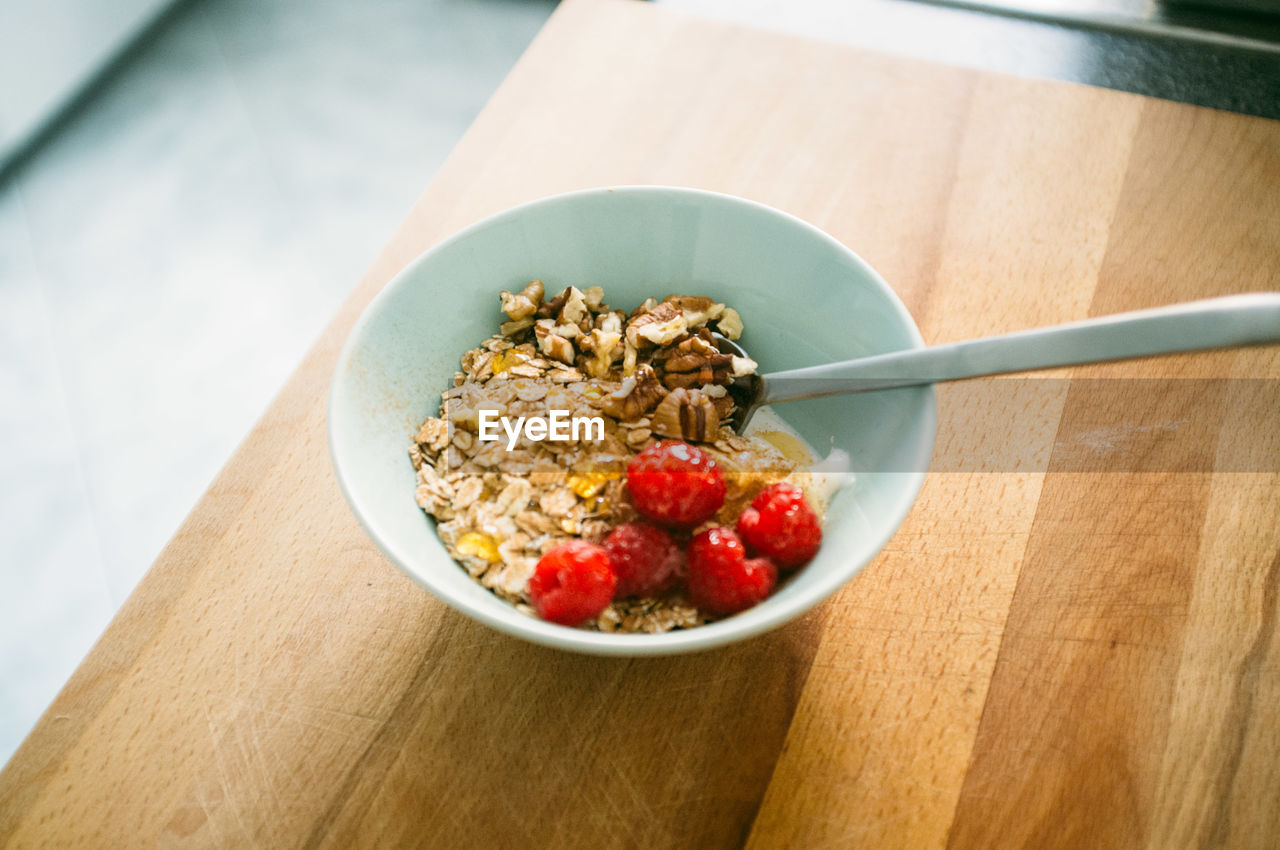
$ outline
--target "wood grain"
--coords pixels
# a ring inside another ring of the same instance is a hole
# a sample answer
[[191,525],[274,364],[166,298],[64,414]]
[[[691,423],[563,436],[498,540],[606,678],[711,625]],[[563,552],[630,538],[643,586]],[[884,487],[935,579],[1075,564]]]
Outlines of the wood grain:
[[[520,201],[581,187],[633,183],[677,183],[742,194],[805,217],[855,248],[888,278],[934,342],[1213,294],[1280,287],[1280,124],[1093,89],[964,71],[696,20],[641,3],[571,0],[558,10],[304,361],[0,777],[0,843],[10,847],[123,846],[987,847],[1270,847],[1280,843],[1280,535],[1275,403],[1242,378],[1280,378],[1275,348],[1050,373],[1103,379],[1200,378],[1205,394],[1166,393],[1152,380],[1109,395],[1059,380],[1027,410],[995,409],[968,395],[943,409],[939,444],[957,458],[1019,440],[1031,457],[1017,469],[934,473],[901,530],[872,565],[827,605],[776,633],[721,651],[670,660],[588,659],[522,644],[467,621],[425,595],[382,558],[355,524],[333,480],[324,439],[324,397],[339,346],[367,300],[418,252],[459,227]],[[1124,471],[1079,470],[1061,447],[1081,431],[1139,418],[1184,422],[1177,440],[1125,461]]]
[[[753,846],[939,846],[945,838],[970,756],[1015,584],[1031,534],[1044,476],[1030,471],[995,475],[936,474],[927,481],[919,505],[876,565],[837,598],[783,757],[755,827]],[[929,300],[917,310],[925,337],[939,342],[1085,317],[1105,251],[1107,231],[1095,223],[1109,218],[1120,192],[1141,100],[1124,97],[1104,98],[1087,89],[991,78],[980,81],[969,106],[941,233],[941,257]],[[941,439],[959,440],[986,433],[987,410],[952,409]],[[1064,381],[1043,398],[1052,410],[999,412],[1016,420],[1057,423],[1068,387]],[[1028,111],[1042,116],[1038,131],[1017,131]],[[1102,132],[1118,135],[1114,146],[1092,147],[1087,142]],[[999,422],[996,439],[1008,440],[1013,421]],[[1067,169],[1084,175],[1057,192]],[[849,818],[849,810],[877,812],[876,818]],[[1024,442],[1051,446],[1051,432]],[[957,451],[943,443],[938,453]]]
[[[951,836],[954,846],[981,846],[998,840],[1039,847],[1110,846],[1270,846],[1278,838],[1267,818],[1229,818],[1244,741],[1252,724],[1271,725],[1278,716],[1273,706],[1253,703],[1274,630],[1280,573],[1263,553],[1276,551],[1274,493],[1234,471],[1216,476],[1167,470],[1211,465],[1153,452],[1135,472],[1050,474],[1042,493],[1027,557],[1019,575],[988,700]],[[1268,126],[1154,103],[1147,108],[1133,144],[1133,161],[1116,210],[1091,312],[1101,314],[1173,300],[1275,287],[1275,264],[1235,246],[1280,246],[1280,207],[1275,196],[1275,136],[1257,130]],[[1216,731],[1210,738],[1170,737],[1172,705],[1183,655],[1203,648],[1205,635],[1188,644],[1188,617],[1198,583],[1262,582],[1261,597],[1251,607],[1222,604],[1217,617],[1251,622],[1238,644],[1216,657],[1232,684],[1214,700],[1198,700],[1196,721]],[[1087,394],[1069,394],[1061,428],[1069,434],[1078,420],[1123,422],[1137,410],[1148,410],[1147,421],[1180,423],[1197,433],[1176,450],[1219,455],[1218,441],[1238,439],[1239,412],[1226,396],[1233,384],[1223,380],[1198,397],[1148,396],[1137,381],[1129,398],[1112,397],[1110,409],[1097,410]],[[1274,352],[1229,352],[1125,365],[1125,375],[1241,377],[1275,359]],[[1170,747],[1181,771],[1204,759],[1217,764],[1217,787],[1202,789],[1203,822],[1197,830],[1175,824],[1183,815],[1155,802],[1166,786]],[[1275,799],[1277,768],[1260,764],[1245,780]],[[1254,536],[1254,523],[1271,532],[1262,549],[1245,549],[1229,543]],[[1236,487],[1258,491],[1245,507],[1232,496]],[[1213,497],[1229,499],[1235,510],[1223,516]]]

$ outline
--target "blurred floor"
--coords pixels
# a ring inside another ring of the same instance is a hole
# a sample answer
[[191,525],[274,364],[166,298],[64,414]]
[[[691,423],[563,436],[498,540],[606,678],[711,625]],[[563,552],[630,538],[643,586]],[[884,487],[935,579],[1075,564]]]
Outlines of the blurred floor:
[[200,0],[182,6],[55,134],[0,185],[0,513],[0,760],[7,759],[294,367],[554,7],[550,0]]

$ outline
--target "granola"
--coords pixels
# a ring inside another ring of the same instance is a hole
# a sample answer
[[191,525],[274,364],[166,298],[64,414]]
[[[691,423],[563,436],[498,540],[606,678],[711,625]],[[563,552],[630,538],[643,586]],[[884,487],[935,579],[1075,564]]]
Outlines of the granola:
[[[767,484],[787,478],[805,487],[807,459],[758,437],[736,435],[728,425],[735,409],[733,381],[756,371],[755,361],[718,352],[712,332],[736,339],[742,332],[742,320],[735,310],[704,296],[672,296],[660,301],[651,298],[629,313],[609,308],[601,287],[567,287],[549,299],[542,281],[534,281],[519,292],[501,292],[501,307],[507,318],[496,333],[463,355],[452,386],[443,392],[439,415],[425,419],[408,449],[417,475],[416,502],[437,521],[438,534],[451,555],[476,581],[523,612],[534,616],[526,586],[542,554],[575,536],[598,543],[613,527],[638,518],[625,489],[627,460],[657,440],[672,438],[698,443],[723,469],[729,490],[722,509],[699,529],[728,522]],[[678,592],[661,598],[620,599],[583,627],[612,632],[658,632],[700,625],[711,620]],[[548,411],[567,411],[574,419],[600,419],[603,432],[575,428],[567,439],[539,439],[526,432],[483,441],[482,422],[498,416],[513,420],[545,417]]]

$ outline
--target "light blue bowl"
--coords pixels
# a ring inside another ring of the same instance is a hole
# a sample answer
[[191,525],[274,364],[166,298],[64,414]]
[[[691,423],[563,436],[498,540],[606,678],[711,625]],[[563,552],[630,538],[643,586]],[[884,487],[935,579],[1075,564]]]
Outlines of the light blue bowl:
[[569,284],[603,286],[608,303],[628,310],[647,297],[675,293],[708,295],[739,310],[747,330],[740,341],[767,372],[923,345],[911,316],[887,284],[854,253],[815,227],[780,211],[732,196],[682,188],[619,187],[575,192],[524,204],[470,226],[421,255],[383,289],[358,320],[338,360],[329,398],[329,441],[337,478],[356,517],[379,548],[407,574],[451,607],[500,631],[541,644],[593,654],[631,656],[674,654],[720,646],[775,628],[825,600],[875,556],[902,522],[921,488],[936,432],[936,404],[932,387],[914,388],[782,404],[776,410],[817,449],[841,448],[852,457],[857,482],[837,493],[828,510],[820,554],[770,598],[746,612],[703,627],[657,635],[618,635],[563,627],[523,615],[479,585],[452,561],[414,498],[415,476],[406,450],[422,419],[437,412],[440,392],[450,384],[461,354],[491,334],[500,320],[497,293],[540,277],[552,293]]

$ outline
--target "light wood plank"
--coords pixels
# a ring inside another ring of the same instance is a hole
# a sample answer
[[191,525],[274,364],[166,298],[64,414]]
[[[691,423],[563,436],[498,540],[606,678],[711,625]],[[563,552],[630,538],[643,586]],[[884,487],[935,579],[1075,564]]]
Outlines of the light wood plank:
[[[944,843],[971,753],[1005,619],[1036,512],[1043,473],[1014,470],[932,475],[912,515],[883,555],[838,596],[788,741],[753,832],[751,847],[931,847]],[[983,77],[968,112],[940,250],[942,262],[921,315],[926,341],[939,342],[1084,317],[1103,261],[1111,212],[1119,197],[1128,160],[1125,137],[1135,130],[1142,101],[1078,88]],[[1068,385],[1061,381],[1027,398],[1045,408],[1019,410],[970,404],[944,410],[938,453],[955,457],[980,440],[1020,441],[1047,459]],[[1101,133],[1113,134],[1117,144],[1094,147],[1087,142]],[[1038,423],[1038,435],[1011,435],[1024,421]],[[955,400],[981,402],[981,395],[960,395]]]
[[[1072,392],[1062,419],[1063,436],[1105,423],[1163,422],[1180,437],[1154,444],[1127,472],[1051,472],[1045,483],[950,842],[956,848],[1002,842],[1034,847],[1161,846],[1164,837],[1182,838],[1168,846],[1265,846],[1276,839],[1269,815],[1258,816],[1258,800],[1273,798],[1274,767],[1251,760],[1252,775],[1238,776],[1246,736],[1274,712],[1253,702],[1256,692],[1272,692],[1278,680],[1262,666],[1273,636],[1277,601],[1270,562],[1276,555],[1274,495],[1248,476],[1179,470],[1212,468],[1206,460],[1232,452],[1231,442],[1273,441],[1276,418],[1248,406],[1274,396],[1229,380],[1195,382],[1200,393],[1179,393],[1150,380],[1124,382],[1125,393]],[[1276,196],[1280,125],[1154,103],[1144,111],[1091,312],[1101,314],[1167,302],[1275,286],[1274,246],[1280,243],[1280,204]],[[1082,373],[1136,378],[1277,377],[1275,351],[1242,351],[1090,368]],[[1216,642],[1217,696],[1178,694],[1179,669],[1203,669],[1199,656]],[[1203,760],[1220,767],[1215,794],[1186,816],[1167,802],[1190,792]],[[1201,732],[1212,710],[1218,713],[1220,747],[1207,749]],[[1254,814],[1232,823],[1229,814],[1246,798]],[[1206,632],[1219,628],[1236,639],[1208,641]],[[1256,525],[1267,529],[1262,538],[1244,532]],[[1258,472],[1275,469],[1260,455]],[[1217,595],[1232,588],[1244,598]],[[1224,499],[1233,513],[1221,516]]]

